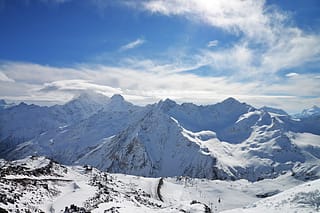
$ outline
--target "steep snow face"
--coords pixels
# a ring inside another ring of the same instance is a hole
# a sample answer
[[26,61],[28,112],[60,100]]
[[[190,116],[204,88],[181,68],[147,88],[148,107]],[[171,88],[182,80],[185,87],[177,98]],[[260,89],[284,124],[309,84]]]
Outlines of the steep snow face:
[[215,166],[215,158],[202,153],[201,149],[198,144],[193,143],[182,135],[182,129],[176,122],[167,115],[161,112],[157,109],[151,109],[142,119],[117,135],[105,140],[99,149],[94,149],[78,161],[82,164],[86,163],[111,172],[115,172],[155,177],[160,176],[168,176],[187,175],[193,177],[199,177],[216,178],[220,175]]

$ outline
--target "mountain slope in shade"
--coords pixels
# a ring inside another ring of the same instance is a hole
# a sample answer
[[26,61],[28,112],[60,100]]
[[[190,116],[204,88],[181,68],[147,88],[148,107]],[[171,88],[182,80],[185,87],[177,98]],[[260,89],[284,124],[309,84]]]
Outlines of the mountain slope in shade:
[[202,177],[216,179],[238,179],[243,178],[254,181],[264,178],[273,178],[287,172],[293,172],[302,179],[313,179],[319,177],[319,150],[320,120],[316,117],[298,120],[286,115],[281,115],[256,108],[231,98],[217,104],[205,106],[198,106],[190,103],[178,104],[168,99],[155,104],[142,107],[136,106],[124,100],[122,96],[116,95],[110,98],[99,95],[86,94],[62,106],[44,107],[23,104],[4,110],[0,113],[1,127],[0,157],[11,159],[23,158],[29,155],[44,155],[66,164],[90,164],[107,171],[155,177],[187,175],[193,177]]

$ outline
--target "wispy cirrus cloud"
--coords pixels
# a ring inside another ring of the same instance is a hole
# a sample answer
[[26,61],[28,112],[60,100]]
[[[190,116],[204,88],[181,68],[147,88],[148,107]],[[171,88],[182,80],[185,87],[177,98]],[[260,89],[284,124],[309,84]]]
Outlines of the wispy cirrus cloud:
[[[286,17],[280,13],[276,13],[276,17],[271,18],[265,10],[265,0],[248,0],[244,1],[234,0],[227,1],[221,0],[212,1],[200,0],[152,0],[150,1],[144,1],[140,2],[142,8],[153,13],[158,13],[170,16],[172,15],[185,17],[190,20],[194,20],[202,22],[215,27],[221,28],[231,33],[238,34],[242,33],[246,36],[256,40],[273,39],[271,25],[276,22],[280,22]],[[269,13],[274,13],[270,11]]]
[[293,72],[286,74],[286,78],[287,77],[291,78],[299,76],[299,74],[294,72]]
[[[310,31],[306,32],[295,25],[292,21],[290,14],[273,5],[267,5],[265,0],[248,0],[244,1],[234,0],[227,1],[223,0],[208,1],[204,0],[151,0],[149,1],[131,2],[131,4],[136,6],[132,8],[139,8],[143,10],[167,16],[178,16],[183,17],[191,21],[196,21],[221,30],[237,37],[239,40],[224,48],[215,49],[210,51],[206,50],[202,58],[211,59],[207,64],[211,64],[214,70],[224,68],[234,72],[237,76],[241,77],[238,72],[240,67],[242,73],[245,77],[269,74],[273,74],[286,69],[291,69],[315,61],[320,62],[320,45],[320,37],[319,33]],[[208,42],[208,46],[216,46],[216,41]]]
[[48,83],[44,83],[42,88],[38,91],[43,92],[55,92],[59,91],[66,92],[73,92],[84,91],[88,90],[93,91],[104,94],[108,96],[112,96],[114,94],[122,94],[122,93],[121,89],[99,84],[88,80],[78,79],[73,79],[69,80],[61,80]]
[[5,74],[1,72],[0,73],[0,81],[7,82],[14,82],[14,80],[10,78]]
[[213,41],[209,41],[207,45],[207,47],[213,47],[217,46],[219,42],[217,41],[219,40],[211,40]]
[[136,48],[140,46],[146,42],[144,41],[146,40],[142,39],[139,38],[135,40],[124,45],[119,48],[119,51],[125,51]]

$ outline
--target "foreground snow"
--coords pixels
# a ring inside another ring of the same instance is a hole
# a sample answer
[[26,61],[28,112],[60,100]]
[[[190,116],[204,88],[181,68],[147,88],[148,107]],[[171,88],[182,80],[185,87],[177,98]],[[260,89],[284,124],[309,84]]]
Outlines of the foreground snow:
[[247,180],[227,181],[200,179],[184,177],[158,178],[149,178],[129,175],[104,173],[88,166],[82,167],[71,167],[58,164],[42,157],[31,157],[11,162],[0,160],[0,208],[15,212],[28,212],[62,212],[67,208],[79,209],[76,212],[87,211],[99,213],[107,211],[118,212],[186,212],[223,212],[315,212],[319,210],[320,200],[320,180],[304,182],[287,173],[274,179],[267,179],[253,183]]

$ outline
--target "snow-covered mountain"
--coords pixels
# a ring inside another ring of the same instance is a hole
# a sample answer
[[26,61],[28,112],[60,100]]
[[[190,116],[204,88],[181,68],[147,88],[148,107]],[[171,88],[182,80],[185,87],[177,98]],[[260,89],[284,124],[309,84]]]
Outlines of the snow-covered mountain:
[[314,106],[308,109],[304,109],[301,113],[295,115],[296,118],[305,118],[317,116],[320,116],[320,107],[314,105]]
[[139,212],[169,213],[188,212],[200,213],[233,212],[315,212],[319,211],[320,201],[319,189],[320,185],[319,179],[305,183],[289,174],[285,174],[273,179],[267,179],[256,182],[250,182],[246,180],[228,181],[201,179],[197,179],[186,177],[156,178],[149,178],[129,175],[105,173],[89,166],[69,166],[61,165],[44,157],[27,157],[27,158],[14,161],[0,160],[0,212],[33,212],[37,213],[44,212],[89,212],[96,213],[107,212],[130,213]]
[[100,95],[86,93],[61,106],[44,107],[22,104],[0,111],[0,157],[13,160],[25,157],[29,155],[43,155],[65,164],[89,164],[106,171],[154,177],[185,175],[192,177],[216,179],[238,179],[243,178],[254,181],[266,178],[273,178],[288,172],[301,179],[317,179],[320,174],[320,117],[314,116],[302,119],[295,119],[279,110],[275,111],[268,108],[257,109],[245,103],[241,103],[233,98],[228,98],[220,103],[204,106],[200,106],[190,103],[179,104],[168,99],[155,104],[142,107],[136,106],[124,100],[123,96],[115,95],[110,98]]

